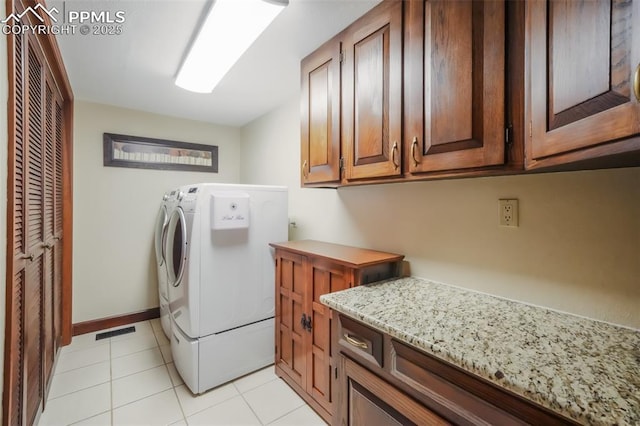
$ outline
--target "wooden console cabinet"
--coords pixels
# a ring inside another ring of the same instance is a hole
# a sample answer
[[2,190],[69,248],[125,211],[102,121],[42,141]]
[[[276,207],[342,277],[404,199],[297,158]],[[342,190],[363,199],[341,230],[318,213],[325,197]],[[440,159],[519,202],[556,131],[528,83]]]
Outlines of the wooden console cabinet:
[[332,393],[337,371],[331,355],[331,310],[318,301],[321,295],[384,279],[399,276],[403,255],[357,248],[315,241],[305,240],[270,244],[275,248],[276,267],[275,290],[276,309],[275,364],[276,374],[282,378],[311,406],[327,421],[331,422],[334,410]]

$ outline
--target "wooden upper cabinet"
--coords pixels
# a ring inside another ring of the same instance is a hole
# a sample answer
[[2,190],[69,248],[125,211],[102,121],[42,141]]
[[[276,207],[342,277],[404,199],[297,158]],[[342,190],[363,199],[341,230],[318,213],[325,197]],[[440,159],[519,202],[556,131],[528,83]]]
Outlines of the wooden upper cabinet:
[[402,10],[404,1],[388,1],[379,5],[347,28],[343,34],[342,103],[342,143],[345,159],[345,177],[346,181],[368,178],[399,176],[402,171],[401,163],[402,141]]
[[410,173],[416,173],[480,167],[503,164],[505,157],[505,5],[503,1],[412,1],[407,3],[405,30],[405,138],[407,168]]
[[529,128],[527,143],[527,166],[539,159],[628,137],[640,133],[640,107],[633,88],[633,79],[638,78],[640,58],[640,7],[638,0],[588,1],[567,0],[563,1],[527,1],[527,16],[530,53],[530,102],[528,114]]
[[302,93],[301,152],[301,184],[336,182],[340,180],[340,45],[339,41],[330,40],[303,60],[301,64]]

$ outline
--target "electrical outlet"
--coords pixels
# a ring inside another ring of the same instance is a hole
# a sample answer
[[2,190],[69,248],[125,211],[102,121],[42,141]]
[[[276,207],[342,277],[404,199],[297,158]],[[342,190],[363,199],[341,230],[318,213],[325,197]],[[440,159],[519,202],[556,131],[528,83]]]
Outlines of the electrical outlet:
[[499,218],[501,226],[514,227],[518,227],[518,199],[499,199]]

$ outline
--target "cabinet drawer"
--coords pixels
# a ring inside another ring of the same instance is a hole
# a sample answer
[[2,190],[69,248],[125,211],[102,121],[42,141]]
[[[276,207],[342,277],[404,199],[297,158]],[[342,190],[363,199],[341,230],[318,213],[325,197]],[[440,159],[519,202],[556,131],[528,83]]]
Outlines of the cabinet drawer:
[[348,416],[345,423],[350,426],[385,425],[446,425],[450,424],[435,413],[374,374],[348,359],[341,357],[344,364],[344,369],[347,379],[347,391],[346,400]]
[[484,381],[395,340],[391,340],[389,362],[391,375],[418,392],[434,404],[429,405],[439,406],[438,411],[457,424],[482,424],[503,425],[536,424],[553,425],[574,423],[539,406],[533,404],[516,395],[498,388]]
[[383,334],[342,315],[339,315],[338,340],[341,351],[351,354],[354,358],[379,367],[383,367]]

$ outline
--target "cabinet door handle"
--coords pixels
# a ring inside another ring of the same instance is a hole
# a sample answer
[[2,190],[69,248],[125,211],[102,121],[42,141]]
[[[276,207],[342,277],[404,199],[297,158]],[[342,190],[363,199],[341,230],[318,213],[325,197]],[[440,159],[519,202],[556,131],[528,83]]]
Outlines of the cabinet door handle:
[[396,171],[399,167],[399,165],[400,164],[396,163],[396,154],[398,150],[398,146],[397,141],[394,141],[392,148],[392,162]]
[[635,72],[633,84],[633,88],[636,99],[640,102],[640,62],[637,67]]
[[302,168],[302,173],[304,178],[306,179],[308,178],[307,167],[307,161],[306,159],[303,163]]
[[353,346],[363,349],[368,349],[368,344],[364,341],[352,336],[345,332],[344,337],[347,342]]
[[307,315],[303,313],[300,322],[302,328],[310,332],[312,330],[311,315],[307,316]]
[[35,257],[33,253],[31,254],[25,254],[20,257],[22,259],[28,260],[29,261],[33,261]]
[[414,167],[417,167],[419,163],[420,162],[416,159],[415,152],[416,148],[418,144],[418,140],[417,136],[413,138],[413,139],[411,147],[411,156],[414,163]]

